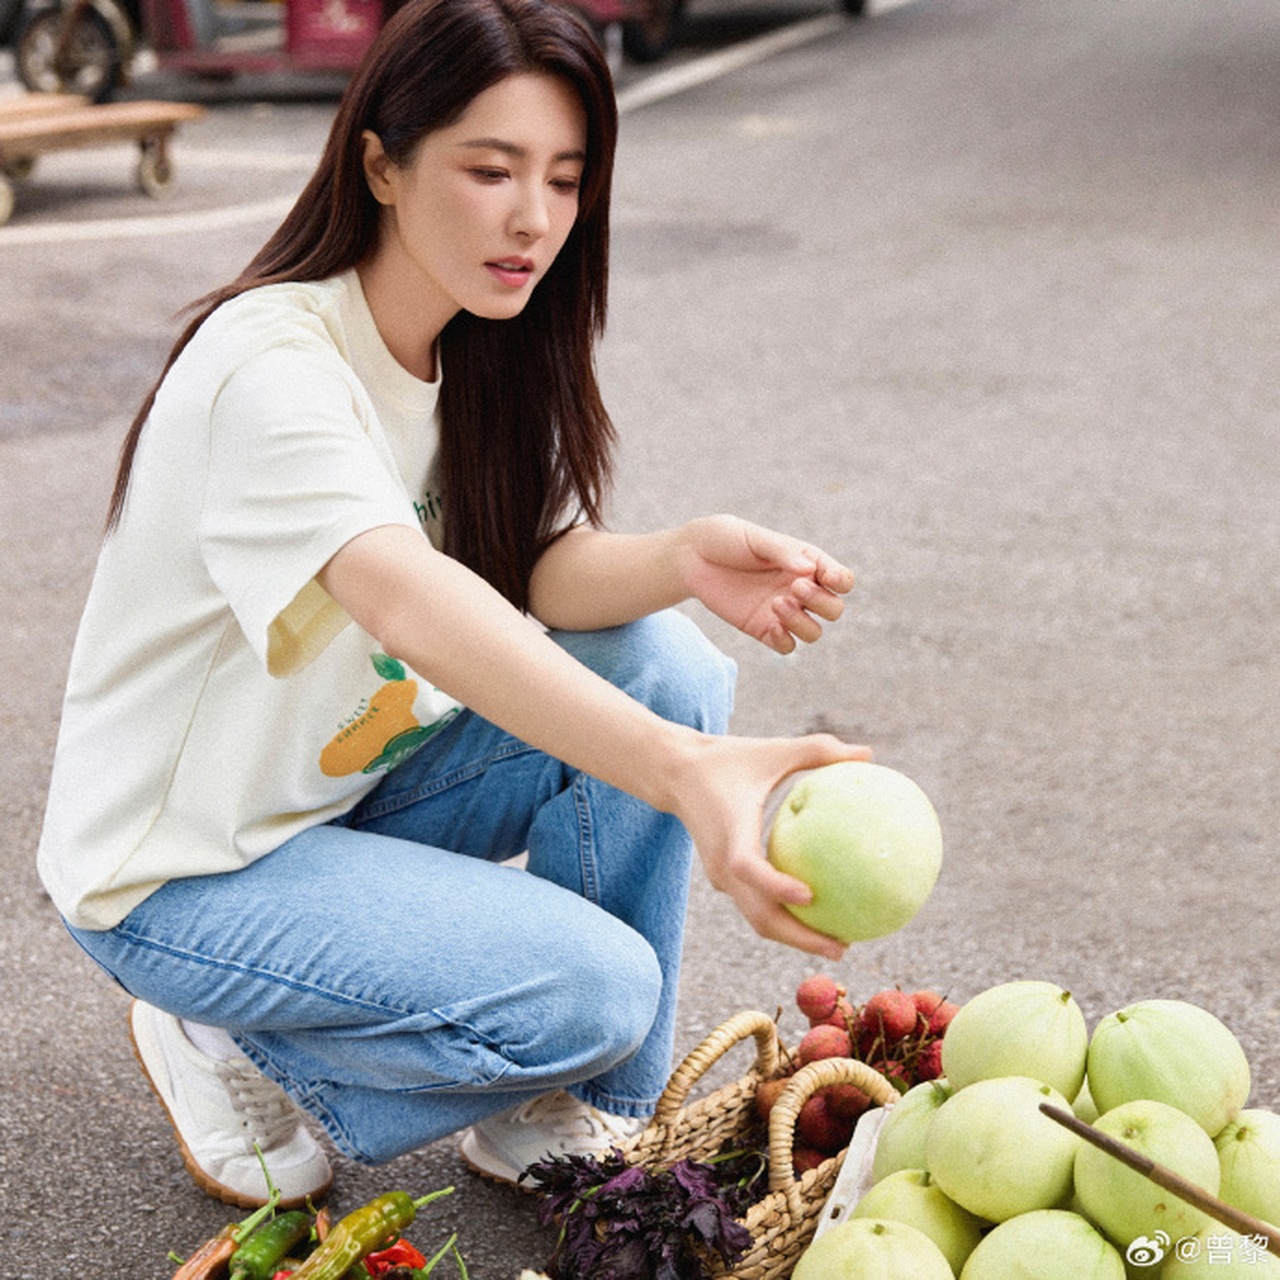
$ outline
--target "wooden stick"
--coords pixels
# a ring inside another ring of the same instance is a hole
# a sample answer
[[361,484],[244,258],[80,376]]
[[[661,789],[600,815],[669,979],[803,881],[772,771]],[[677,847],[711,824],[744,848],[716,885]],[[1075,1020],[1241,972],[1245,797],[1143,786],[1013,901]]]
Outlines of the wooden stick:
[[1080,1120],[1073,1114],[1047,1103],[1040,1103],[1040,1111],[1079,1136],[1206,1214],[1243,1236],[1254,1236],[1265,1240],[1267,1252],[1280,1256],[1280,1232],[1269,1224],[1225,1203],[1196,1185],[1111,1136]]

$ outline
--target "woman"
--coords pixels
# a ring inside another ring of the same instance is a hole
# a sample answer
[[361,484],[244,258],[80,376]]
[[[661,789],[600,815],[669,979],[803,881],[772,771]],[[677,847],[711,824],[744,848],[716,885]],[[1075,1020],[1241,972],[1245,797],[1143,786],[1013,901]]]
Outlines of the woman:
[[[266,1196],[255,1144],[288,1204],[325,1190],[330,1165],[301,1116],[314,1116],[345,1155],[376,1163],[463,1129],[462,1154],[483,1174],[511,1181],[546,1151],[598,1149],[651,1110],[668,1074],[691,850],[761,935],[835,959],[840,945],[803,927],[784,907],[810,895],[759,855],[763,798],[790,771],[867,753],[823,735],[780,741],[725,738],[733,669],[671,605],[693,598],[780,653],[816,639],[853,583],[849,570],[796,540],[723,516],[632,538],[602,529],[611,429],[595,384],[592,349],[604,321],[609,189],[617,120],[608,72],[591,38],[560,9],[537,0],[414,0],[390,22],[345,94],[317,172],[286,221],[237,281],[203,301],[126,440],[105,543],[75,649],[40,855],[42,877],[78,943],[130,993],[134,1047],[176,1130],[187,1168],[206,1191],[246,1207]],[[528,872],[501,864],[525,852]]]

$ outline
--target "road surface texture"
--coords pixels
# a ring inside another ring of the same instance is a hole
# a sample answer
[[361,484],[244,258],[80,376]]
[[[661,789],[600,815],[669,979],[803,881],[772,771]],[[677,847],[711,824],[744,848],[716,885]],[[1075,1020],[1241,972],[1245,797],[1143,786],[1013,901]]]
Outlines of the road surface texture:
[[[600,363],[623,445],[614,524],[639,531],[722,508],[807,536],[851,562],[860,578],[845,619],[815,648],[783,661],[708,623],[742,668],[736,729],[751,734],[834,729],[915,778],[934,799],[947,837],[938,889],[915,921],[895,936],[853,947],[836,971],[857,999],[884,985],[931,986],[961,1000],[1005,979],[1048,978],[1073,990],[1091,1022],[1140,997],[1198,1001],[1233,1027],[1251,1055],[1255,1105],[1280,1106],[1280,1007],[1276,903],[1280,570],[1280,8],[1266,0],[1170,5],[1161,0],[919,0],[876,12],[625,114],[618,168],[611,326]],[[0,724],[0,1008],[0,1277],[165,1278],[168,1250],[186,1251],[229,1218],[192,1186],[125,1039],[125,999],[74,950],[32,868],[70,644],[90,574],[120,437],[173,336],[173,312],[245,263],[304,180],[333,114],[333,92],[192,86],[159,78],[132,92],[199,97],[211,110],[176,139],[177,189],[160,205],[133,192],[127,150],[73,153],[41,162],[0,235],[2,654]],[[511,1280],[550,1249],[527,1198],[474,1179],[446,1141],[375,1171],[337,1160],[332,1203],[347,1209],[384,1190],[458,1187],[423,1222],[424,1248],[455,1229],[475,1280]],[[789,995],[812,961],[757,939],[701,879],[695,888],[678,1036],[684,1051],[736,1010],[785,1006],[784,1032],[799,1033]],[[822,20],[824,8],[734,10],[725,0],[697,0],[674,68],[786,22]]]

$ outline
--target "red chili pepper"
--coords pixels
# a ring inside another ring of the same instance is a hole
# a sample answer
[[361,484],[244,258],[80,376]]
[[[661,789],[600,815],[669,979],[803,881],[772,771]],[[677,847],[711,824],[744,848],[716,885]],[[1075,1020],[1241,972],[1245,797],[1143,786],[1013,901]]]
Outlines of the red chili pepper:
[[365,1266],[372,1277],[379,1277],[399,1264],[417,1268],[425,1267],[427,1260],[417,1249],[402,1238],[386,1249],[368,1254],[363,1260]]

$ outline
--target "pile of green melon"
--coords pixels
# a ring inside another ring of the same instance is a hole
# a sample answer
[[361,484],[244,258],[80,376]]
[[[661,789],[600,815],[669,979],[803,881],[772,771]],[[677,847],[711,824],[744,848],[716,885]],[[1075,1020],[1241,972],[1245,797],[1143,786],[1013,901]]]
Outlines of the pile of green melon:
[[823,1232],[799,1258],[792,1280],[1187,1280],[1196,1277],[1280,1278],[1280,1258],[1265,1250],[1265,1236],[1240,1235],[1045,1115],[1039,1104],[1054,1103],[1225,1202],[1268,1224],[1280,1223],[1280,1113],[1248,1107],[1251,1068],[1235,1035],[1214,1015],[1192,1003],[1152,998],[1104,1016],[1089,1035],[1084,1014],[1070,993],[1048,982],[1018,981],[990,988],[960,1007],[942,1044],[943,1077],[912,1087],[886,1115],[874,1153],[872,1184],[843,1222]]

